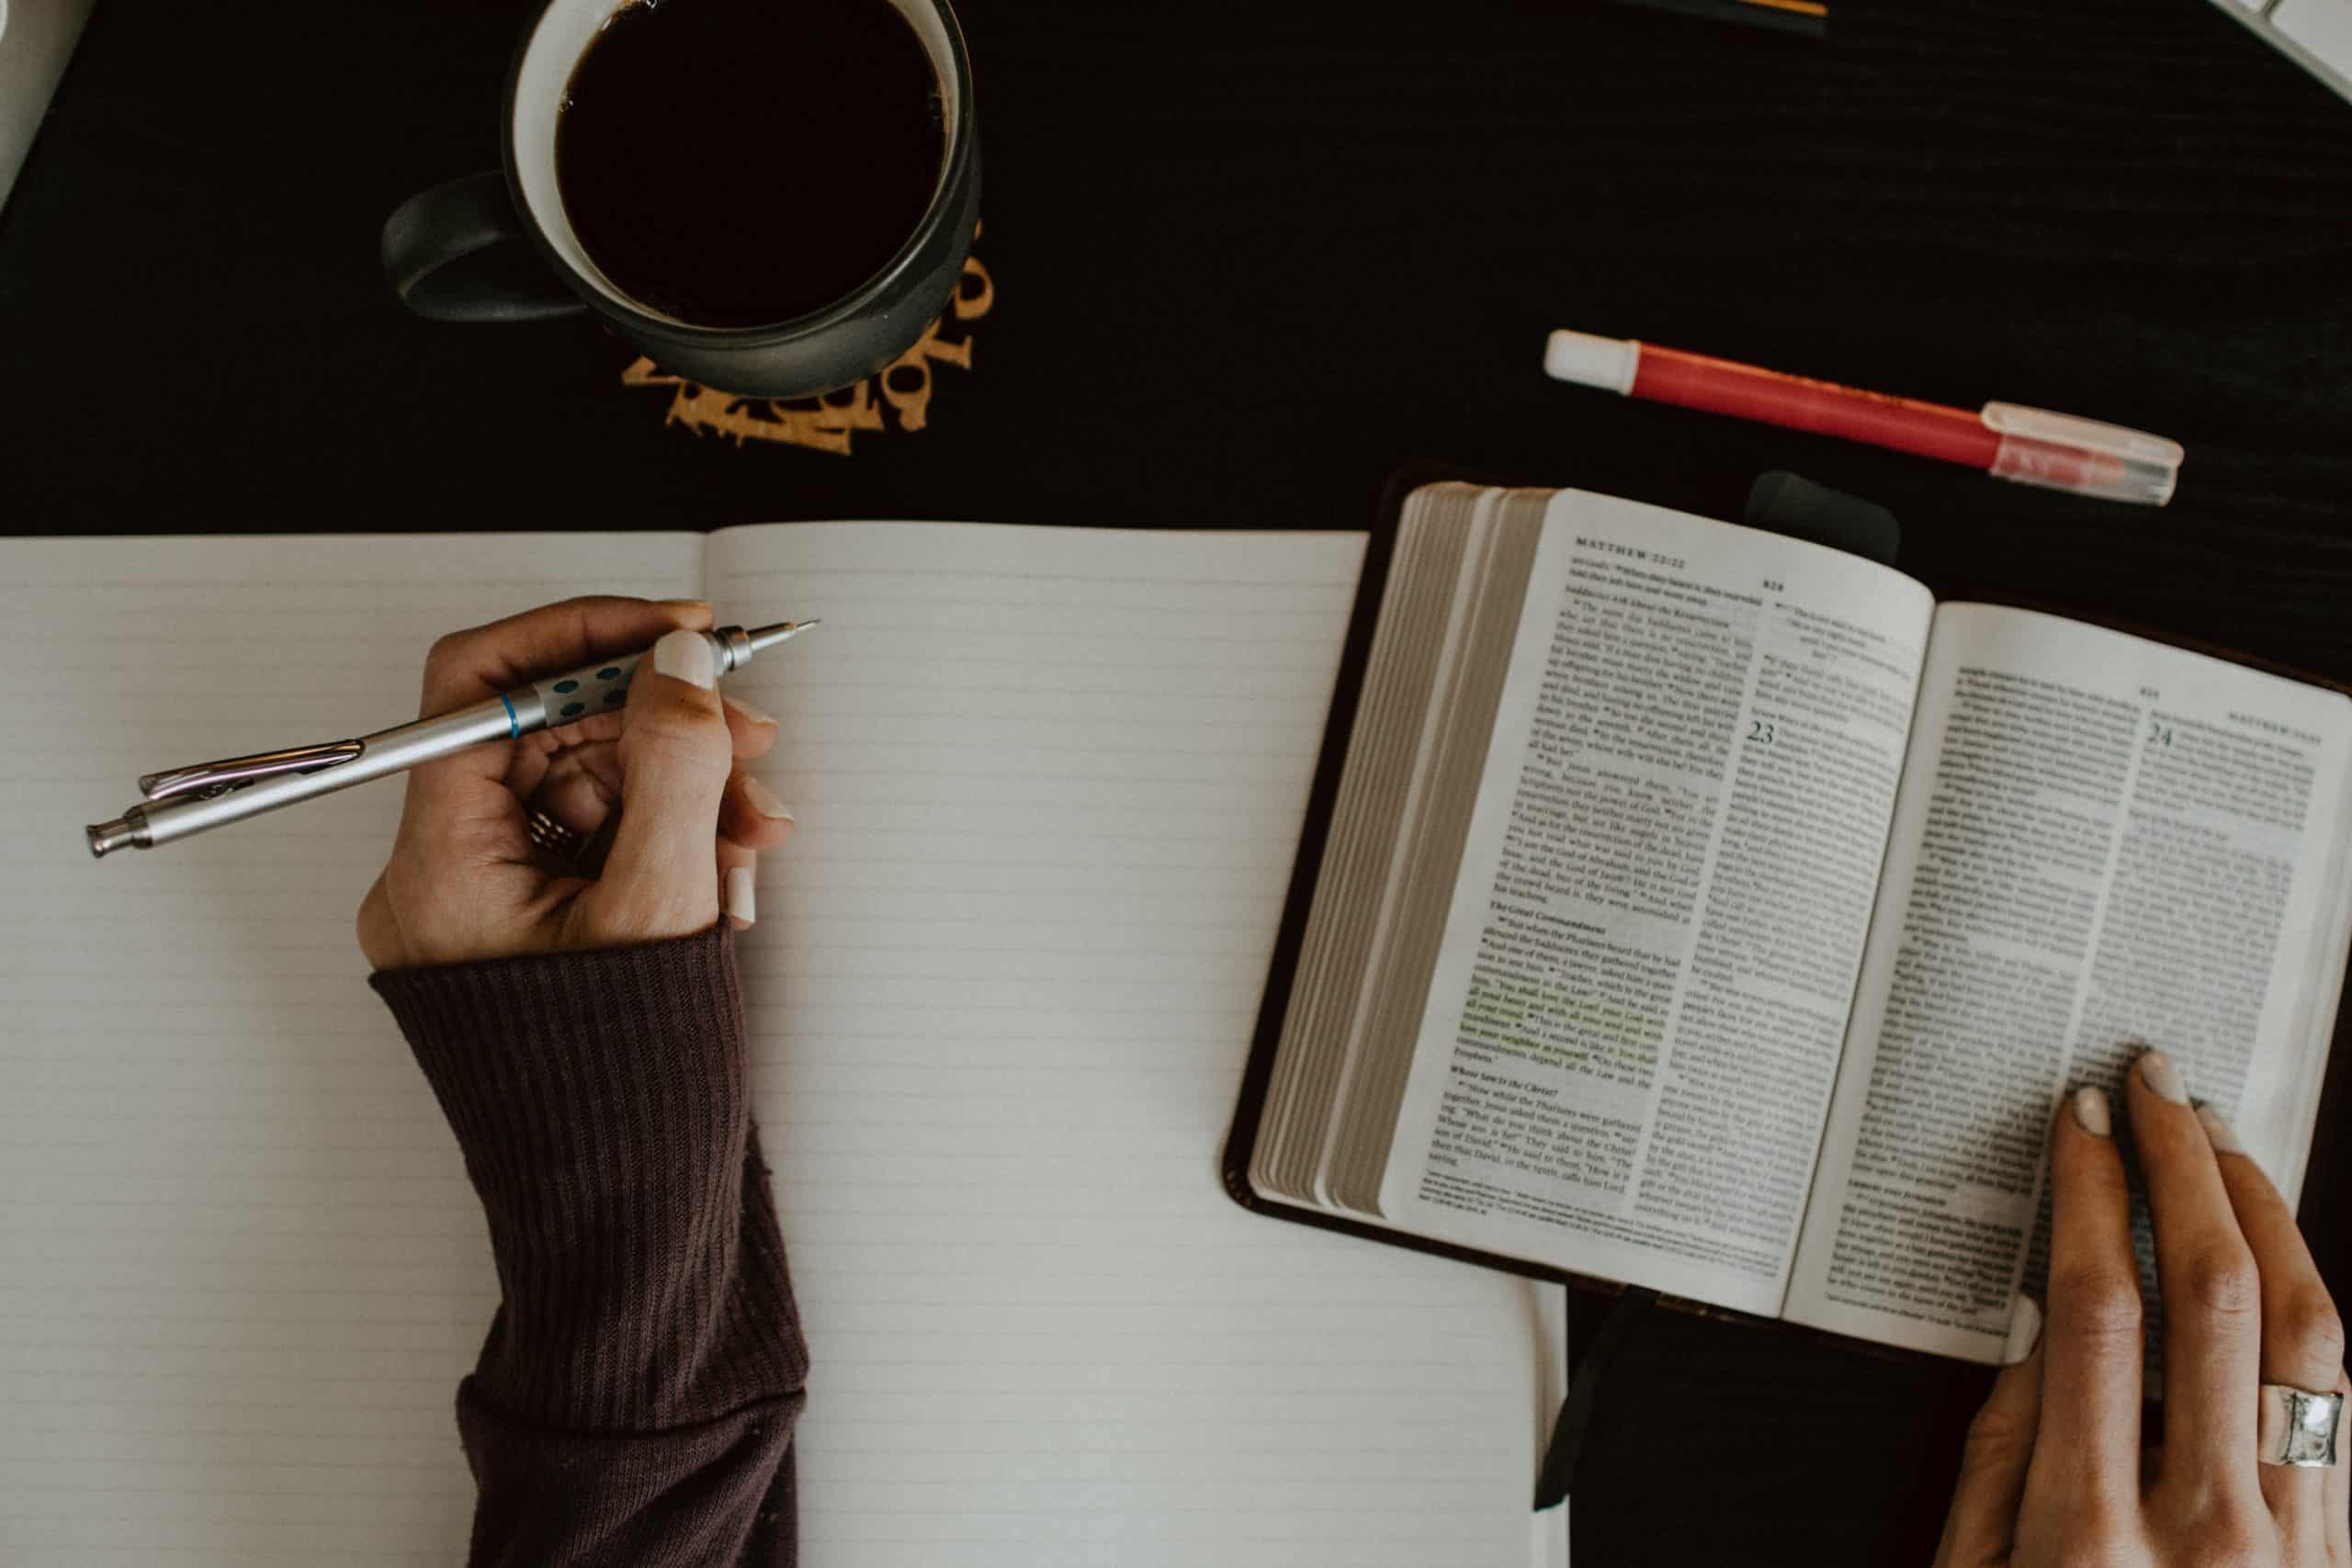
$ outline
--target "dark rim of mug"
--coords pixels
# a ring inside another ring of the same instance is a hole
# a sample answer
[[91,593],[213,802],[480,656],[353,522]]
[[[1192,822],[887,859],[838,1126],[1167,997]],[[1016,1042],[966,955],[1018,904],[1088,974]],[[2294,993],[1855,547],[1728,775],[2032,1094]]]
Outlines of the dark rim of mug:
[[[957,115],[933,198],[903,244],[877,272],[847,295],[816,310],[777,322],[739,328],[699,325],[647,310],[617,291],[609,296],[581,277],[556,252],[521,193],[514,143],[516,94],[523,62],[547,13],[562,0],[542,0],[522,30],[502,96],[501,158],[509,197],[534,247],[560,279],[596,311],[651,335],[695,345],[767,345],[808,336],[856,317],[915,267],[944,222],[954,219],[967,178],[976,130],[972,75],[965,38],[948,0],[910,0],[928,6],[942,21],[955,77]],[[618,12],[629,0],[610,0],[611,9]]]

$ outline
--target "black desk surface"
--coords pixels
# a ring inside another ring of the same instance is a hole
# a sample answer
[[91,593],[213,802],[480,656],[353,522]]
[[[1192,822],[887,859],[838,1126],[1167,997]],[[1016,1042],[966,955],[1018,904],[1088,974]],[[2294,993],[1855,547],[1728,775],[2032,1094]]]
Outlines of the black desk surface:
[[[1580,0],[1464,0],[1411,8],[967,3],[988,162],[981,256],[998,290],[966,370],[939,367],[924,430],[858,433],[850,456],[702,435],[663,422],[670,391],[619,384],[631,351],[579,321],[499,329],[424,324],[391,303],[374,260],[382,217],[414,188],[493,164],[497,96],[523,7],[440,0],[101,7],[0,222],[0,525],[16,532],[686,527],[784,518],[892,515],[1162,526],[1356,526],[1395,464],[1419,456],[1734,516],[1751,476],[1781,466],[1885,502],[1905,525],[1905,563],[1944,596],[2018,595],[2141,621],[2352,679],[2352,110],[2199,0],[2081,0],[2045,6],[1837,0],[1828,39],[1817,42]],[[1586,1561],[1924,1561],[1977,1374],[1668,1314],[1637,1338],[1599,1417],[1575,1511]],[[2189,448],[2178,500],[2164,512],[2081,502],[1905,458],[1555,387],[1537,368],[1554,325],[1626,335],[1969,406],[1994,396],[2159,431]],[[2352,1174],[2323,1155],[2307,1209],[2343,1300],[2352,1279],[2330,1197]],[[713,157],[826,156],[825,148],[712,148]],[[1708,1433],[1680,1425],[1695,1393],[1721,1402]]]

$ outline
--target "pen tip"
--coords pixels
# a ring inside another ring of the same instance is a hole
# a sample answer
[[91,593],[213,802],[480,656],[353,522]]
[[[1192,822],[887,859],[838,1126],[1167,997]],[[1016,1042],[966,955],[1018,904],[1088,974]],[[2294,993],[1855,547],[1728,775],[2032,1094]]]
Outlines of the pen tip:
[[816,617],[801,621],[787,621],[752,629],[747,634],[751,651],[754,653],[775,647],[820,623]]

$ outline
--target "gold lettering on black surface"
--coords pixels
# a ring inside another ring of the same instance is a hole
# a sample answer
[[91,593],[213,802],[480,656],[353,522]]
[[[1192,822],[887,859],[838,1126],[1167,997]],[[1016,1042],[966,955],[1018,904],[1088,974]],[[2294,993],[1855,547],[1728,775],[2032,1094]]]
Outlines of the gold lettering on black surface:
[[674,389],[664,423],[681,425],[695,435],[714,434],[733,439],[739,447],[748,441],[800,446],[842,456],[851,455],[854,434],[891,430],[888,410],[900,431],[916,432],[926,429],[934,389],[933,362],[969,370],[973,362],[973,334],[967,331],[956,339],[942,335],[949,324],[966,325],[988,314],[996,300],[992,278],[978,256],[967,256],[950,308],[931,321],[919,340],[876,376],[813,399],[775,400],[741,397],[663,372],[649,357],[639,356],[621,373],[624,387],[668,386]]

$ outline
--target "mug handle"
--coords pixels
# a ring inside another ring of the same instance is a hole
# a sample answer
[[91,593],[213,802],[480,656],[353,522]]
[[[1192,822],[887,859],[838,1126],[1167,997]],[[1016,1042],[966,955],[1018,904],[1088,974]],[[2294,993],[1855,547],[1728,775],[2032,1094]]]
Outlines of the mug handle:
[[487,171],[424,190],[401,205],[388,219],[381,236],[381,258],[386,278],[403,305],[426,319],[451,321],[518,321],[542,320],[582,312],[587,307],[550,275],[528,245],[500,172]]

